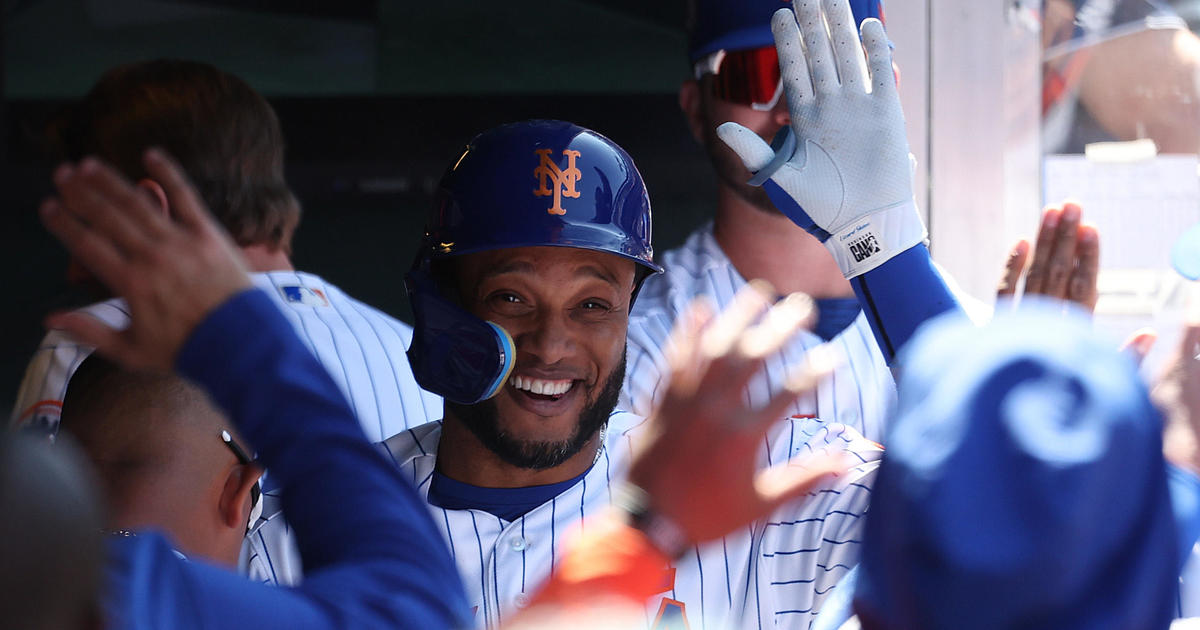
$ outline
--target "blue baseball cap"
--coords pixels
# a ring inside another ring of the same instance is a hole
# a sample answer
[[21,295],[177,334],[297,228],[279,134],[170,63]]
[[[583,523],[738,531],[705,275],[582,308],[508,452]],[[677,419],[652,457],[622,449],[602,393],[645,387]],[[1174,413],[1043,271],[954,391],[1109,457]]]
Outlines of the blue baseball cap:
[[[775,44],[770,25],[772,16],[779,9],[791,6],[784,0],[690,0],[687,26],[688,36],[689,59],[693,63],[707,55],[723,49],[728,51],[758,48]],[[853,14],[859,23],[870,17],[883,19],[882,0],[849,0]]]
[[1061,316],[1061,303],[1039,305],[1027,300],[1020,312],[1001,315],[981,329],[960,316],[939,319],[922,329],[902,355],[898,413],[886,441],[887,451],[875,482],[852,604],[864,628],[972,628],[977,629],[1166,628],[1171,620],[1179,566],[1178,544],[1162,454],[1162,422],[1132,362],[1117,352],[1113,343],[1092,333],[1090,323],[1083,315]]

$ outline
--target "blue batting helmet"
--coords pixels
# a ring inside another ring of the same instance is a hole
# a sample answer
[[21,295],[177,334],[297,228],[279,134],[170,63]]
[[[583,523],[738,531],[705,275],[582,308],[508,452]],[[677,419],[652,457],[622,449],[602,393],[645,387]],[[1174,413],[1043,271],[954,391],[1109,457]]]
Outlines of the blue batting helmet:
[[[773,14],[779,9],[790,5],[780,0],[690,0],[689,5],[688,28],[688,40],[689,59],[693,63],[710,54],[722,49],[730,51],[757,48],[773,45],[774,41],[770,25]],[[849,0],[852,12],[859,23],[868,18],[883,19],[882,0]]]
[[634,261],[640,269],[638,280],[663,269],[652,260],[650,197],[630,156],[614,142],[595,132],[564,121],[534,120],[499,126],[476,136],[443,177],[416,262],[406,281],[416,320],[409,358],[420,386],[457,403],[470,404],[489,398],[499,391],[510,372],[515,355],[512,339],[496,324],[480,320],[442,296],[429,271],[432,260],[483,251],[530,246],[572,247],[611,253]]
[[430,259],[494,249],[528,246],[565,246],[608,252],[633,260],[654,273],[662,269],[652,261],[650,201],[643,180],[629,155],[605,136],[566,121],[536,120],[503,125],[477,135],[441,181],[424,246]]

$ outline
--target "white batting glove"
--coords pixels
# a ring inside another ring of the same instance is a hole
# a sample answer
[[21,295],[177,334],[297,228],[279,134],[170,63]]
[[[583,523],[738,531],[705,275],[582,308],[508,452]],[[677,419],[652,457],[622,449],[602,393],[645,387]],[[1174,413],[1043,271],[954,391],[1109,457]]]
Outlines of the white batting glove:
[[[863,22],[860,38],[847,0],[794,0],[794,10],[780,9],[773,17],[772,24],[795,142],[779,143],[780,156],[754,132],[728,121],[716,130],[721,139],[736,152],[758,181],[771,180],[798,205],[779,208],[798,224],[828,238],[824,242],[848,279],[862,274],[923,241],[927,235],[913,198],[909,150],[893,71],[891,51],[882,24],[874,18]],[[864,46],[869,60],[869,76],[864,73]]]

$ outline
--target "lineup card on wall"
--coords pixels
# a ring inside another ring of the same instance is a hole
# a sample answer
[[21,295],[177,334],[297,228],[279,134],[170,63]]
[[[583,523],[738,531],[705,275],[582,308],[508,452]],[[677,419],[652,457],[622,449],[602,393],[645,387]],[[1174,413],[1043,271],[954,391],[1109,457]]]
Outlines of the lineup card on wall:
[[1101,268],[1108,270],[1122,269],[1169,270],[1169,251],[1177,237],[1200,220],[1200,179],[1197,155],[1156,155],[1134,160],[1123,160],[1109,152],[1107,160],[1081,155],[1049,155],[1044,158],[1043,203],[1059,203],[1068,198],[1079,200],[1084,208],[1085,221],[1096,224],[1101,236]]

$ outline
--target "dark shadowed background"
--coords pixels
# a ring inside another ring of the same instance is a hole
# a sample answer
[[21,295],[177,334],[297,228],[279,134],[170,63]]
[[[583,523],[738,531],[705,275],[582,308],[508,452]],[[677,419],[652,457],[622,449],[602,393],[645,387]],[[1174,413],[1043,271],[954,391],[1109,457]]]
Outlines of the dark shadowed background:
[[536,117],[568,119],[606,134],[632,154],[648,185],[654,210],[654,241],[658,252],[673,247],[712,212],[713,181],[703,151],[692,141],[676,104],[676,89],[689,72],[685,59],[684,0],[508,0],[504,2],[411,2],[403,0],[5,0],[2,33],[4,102],[0,113],[3,228],[0,233],[5,276],[0,376],[0,410],[9,410],[28,358],[43,334],[39,321],[48,310],[79,303],[63,282],[66,254],[41,228],[34,209],[49,189],[50,162],[43,147],[42,127],[64,104],[82,95],[106,68],[120,63],[163,56],[206,61],[245,79],[268,97],[279,113],[288,146],[288,176],[306,212],[294,243],[296,267],[324,276],[354,296],[400,318],[410,320],[402,283],[438,178],[474,133],[500,123]]

